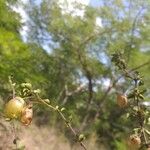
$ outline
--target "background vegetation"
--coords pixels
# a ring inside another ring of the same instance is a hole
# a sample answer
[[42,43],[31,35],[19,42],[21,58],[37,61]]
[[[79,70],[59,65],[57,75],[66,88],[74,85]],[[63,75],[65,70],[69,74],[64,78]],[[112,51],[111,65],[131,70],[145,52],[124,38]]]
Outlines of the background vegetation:
[[[96,144],[103,145],[107,149],[116,149],[121,150],[126,149],[126,140],[132,128],[136,124],[125,116],[126,111],[118,107],[116,103],[116,92],[126,93],[131,87],[129,82],[125,82],[123,77],[119,80],[121,73],[114,66],[111,61],[111,54],[117,51],[122,51],[128,65],[131,69],[137,67],[144,77],[145,85],[147,91],[145,95],[147,97],[146,101],[149,101],[150,85],[150,47],[149,43],[150,37],[150,17],[149,13],[150,9],[150,2],[137,0],[132,1],[116,0],[105,1],[101,0],[100,6],[96,7],[74,4],[75,9],[71,12],[66,12],[56,0],[43,0],[38,5],[33,0],[24,7],[29,17],[28,26],[27,41],[23,42],[20,31],[23,26],[20,14],[14,11],[12,7],[19,5],[19,1],[13,0],[9,1],[5,0],[0,0],[0,81],[1,113],[3,110],[3,104],[8,100],[11,95],[8,80],[8,76],[12,74],[17,83],[28,82],[32,83],[35,88],[41,89],[43,98],[48,98],[54,103],[66,108],[66,114],[72,119],[72,123],[76,130],[86,133],[87,141],[92,135],[96,136]],[[63,122],[57,114],[43,107],[40,108],[35,106],[34,111],[34,120],[38,126],[49,126],[58,130],[63,131],[65,136],[67,137],[71,144],[74,144],[74,140],[71,134],[65,126]],[[74,15],[76,9],[84,9],[84,16]],[[98,17],[101,21],[101,25],[95,24]],[[47,45],[48,50],[43,49],[44,45]]]

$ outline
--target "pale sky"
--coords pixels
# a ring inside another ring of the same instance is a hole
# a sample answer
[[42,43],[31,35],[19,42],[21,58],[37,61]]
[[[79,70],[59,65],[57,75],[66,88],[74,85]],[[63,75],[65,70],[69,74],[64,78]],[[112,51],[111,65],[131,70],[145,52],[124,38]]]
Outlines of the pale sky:
[[[27,14],[24,10],[23,6],[20,4],[20,5],[13,7],[12,8],[12,9],[21,15],[21,22],[25,24],[23,25],[21,31],[20,29],[20,33],[24,41],[26,41],[27,34],[28,28],[28,27],[26,23],[28,19],[28,15]],[[21,0],[23,4],[24,4],[28,3],[28,0]]]
[[80,9],[74,8],[73,4],[75,3],[79,3],[85,5],[85,6],[89,4],[90,0],[81,0],[83,1],[79,0],[58,0],[59,2],[57,3],[61,6],[62,12],[63,13],[71,13],[72,11],[72,16],[79,16],[83,17],[84,15],[84,7],[83,5],[82,9]]
[[[68,13],[73,12],[72,15],[74,16],[78,16],[83,17],[84,15],[84,4],[85,6],[90,4],[90,2],[91,4],[90,0],[58,0],[58,2],[60,5],[62,9],[63,14],[64,13]],[[19,7],[13,7],[13,9],[17,12],[21,14],[22,19],[21,21],[25,24],[20,31],[20,33],[22,36],[24,41],[26,41],[27,34],[28,28],[27,24],[26,23],[28,19],[28,16],[24,10],[23,6],[20,3]],[[83,5],[82,9],[76,9],[73,7],[73,3],[76,3],[74,2],[78,3],[83,4]],[[96,26],[98,26],[102,27],[101,18],[97,18],[96,21]],[[25,4],[29,2],[29,0],[21,0],[23,4]],[[42,0],[35,0],[35,2],[39,3]],[[93,4],[95,3],[93,2],[98,0],[96,0],[95,0],[91,3]]]

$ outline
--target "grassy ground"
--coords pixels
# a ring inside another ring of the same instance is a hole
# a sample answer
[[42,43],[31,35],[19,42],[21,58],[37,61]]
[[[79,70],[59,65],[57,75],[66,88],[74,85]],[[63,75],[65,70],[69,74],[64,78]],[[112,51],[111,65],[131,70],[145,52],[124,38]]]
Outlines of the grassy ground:
[[[17,128],[16,133],[20,140],[18,140],[18,146],[20,149],[18,150],[23,150],[23,146],[25,150],[82,150],[82,148],[76,142],[72,147],[69,142],[62,133],[58,132],[56,129],[48,127],[49,126],[43,126],[39,127],[34,124],[34,122],[29,126],[27,127],[23,126],[19,123],[15,123],[15,127]],[[0,150],[11,150],[16,149],[16,145],[12,143],[15,138],[15,133],[13,127],[13,125],[9,122],[5,121],[4,118],[1,118],[0,121]],[[96,146],[96,141],[95,143],[96,138],[94,135],[90,137],[92,138],[86,140],[85,143],[85,144],[88,148],[88,150],[103,150],[104,148]]]

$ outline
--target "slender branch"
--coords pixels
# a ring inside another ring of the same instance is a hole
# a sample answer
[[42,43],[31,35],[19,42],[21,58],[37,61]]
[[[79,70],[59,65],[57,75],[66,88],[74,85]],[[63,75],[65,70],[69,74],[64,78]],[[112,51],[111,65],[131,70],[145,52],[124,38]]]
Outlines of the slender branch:
[[16,150],[18,149],[18,138],[15,125],[14,121],[16,120],[12,120],[12,127],[14,135],[14,141],[13,142],[16,146]]
[[129,73],[141,68],[149,64],[150,64],[150,60],[136,67],[131,69],[130,71],[129,69]]
[[[62,93],[65,92],[65,95],[62,101],[64,101],[62,102],[63,105],[66,104],[69,97],[74,95],[76,94],[83,91],[83,90],[85,90],[85,85],[82,84],[80,85],[74,90],[73,91],[70,91],[68,90],[68,86],[67,85],[65,85],[65,88]],[[60,96],[59,97],[60,97]],[[60,99],[60,98],[59,99]]]
[[[38,98],[38,101],[47,106],[55,111],[59,112],[58,113],[64,121],[67,126],[67,128],[68,126],[71,132],[72,130],[72,134],[73,133],[75,137],[78,137],[78,135],[74,129],[73,128],[71,124],[70,123],[63,114],[58,108],[51,105],[46,102],[42,99],[40,97],[38,94],[34,95]],[[82,141],[78,141],[83,149],[86,150],[87,150],[87,149],[83,142]]]
[[[98,104],[98,109],[96,115],[97,116],[98,116],[100,109],[105,101],[109,93],[112,89],[123,76],[124,78],[125,73],[122,73],[117,79],[113,81],[113,83],[109,86],[104,94],[100,99],[99,101],[101,102]],[[150,64],[150,61],[148,61],[144,63],[136,67],[135,67],[128,71],[129,74],[132,73],[132,72],[137,70],[149,64]]]
[[145,130],[146,129],[142,128],[142,133],[144,138],[145,144],[146,146],[148,143],[146,136],[145,131]]
[[[33,103],[36,102],[36,103],[40,102],[38,103],[43,104],[55,111],[59,112],[58,113],[61,117],[72,132],[76,138],[77,140],[77,141],[84,150],[88,150],[87,149],[83,142],[82,143],[83,139],[79,139],[79,136],[73,128],[71,124],[70,125],[70,121],[68,121],[62,112],[62,110],[60,110],[58,106],[55,106],[55,107],[49,104],[50,103],[44,100],[39,96],[38,92],[34,92],[37,90],[33,90],[33,91],[30,89],[33,95],[31,96],[28,97],[29,98],[33,98],[32,96],[36,97],[36,100],[38,101],[33,101]],[[15,126],[13,121],[13,132],[15,133],[15,137],[14,144],[16,144],[16,149],[18,148],[17,145],[18,147],[17,142],[18,138],[17,138]],[[12,81],[12,77],[9,77],[9,81],[12,87],[13,91],[13,97],[15,97],[15,85]]]
[[[129,46],[131,48],[133,43],[134,37],[134,33],[136,28],[136,24],[138,20],[139,15],[141,14],[144,8],[143,5],[142,7],[137,13],[135,16],[135,17],[132,24],[131,30],[131,34]],[[130,53],[128,53],[128,61],[130,58]]]
[[[57,111],[63,119],[64,120],[66,124],[70,129],[76,138],[78,135],[71,125],[67,120],[63,114],[60,110],[57,110]],[[78,141],[83,148],[84,150],[88,150],[87,149],[83,143],[84,142],[80,142]]]
[[[139,145],[141,149],[144,146],[148,146],[146,134],[145,136],[145,128],[146,122],[145,109],[140,105],[140,101],[143,100],[144,100],[143,92],[140,90],[140,86],[144,85],[143,84],[142,76],[140,75],[138,71],[134,71],[139,68],[150,63],[150,61],[147,62],[137,67],[130,70],[128,69],[127,68],[126,64],[122,58],[120,53],[116,54],[113,54],[112,61],[115,62],[116,66],[118,66],[120,70],[121,70],[125,73],[122,73],[127,77],[131,79],[132,83],[134,83],[134,87],[130,93],[127,97],[129,99],[133,99],[133,107],[131,107],[131,109],[134,113],[137,122],[138,122],[140,131],[139,133],[135,133],[138,138],[139,138],[139,142],[138,143],[137,141],[138,147]],[[133,109],[134,105],[137,109],[135,110]]]
[[13,98],[15,98],[15,83],[12,82],[12,76],[7,77],[9,78],[9,82],[12,89],[13,94]]

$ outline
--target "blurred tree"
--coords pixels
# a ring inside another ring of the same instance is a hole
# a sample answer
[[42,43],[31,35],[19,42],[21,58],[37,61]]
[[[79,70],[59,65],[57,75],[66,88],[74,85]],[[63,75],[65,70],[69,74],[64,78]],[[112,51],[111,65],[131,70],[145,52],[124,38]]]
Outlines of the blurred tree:
[[6,3],[8,2],[1,0],[3,1],[0,1],[0,50],[0,82],[0,86],[1,96],[7,95],[6,94],[10,88],[8,86],[8,77],[9,75],[13,75],[16,81],[19,82],[26,82],[30,81],[31,82],[36,86],[40,86],[40,83],[46,82],[46,80],[45,76],[47,76],[47,75],[44,70],[48,71],[47,66],[51,61],[51,60],[45,51],[40,48],[34,44],[27,44],[22,41],[21,37],[19,32],[22,25],[20,21],[21,17],[16,12],[12,10],[12,6],[16,5],[16,1],[11,1],[11,3]]
[[[19,33],[21,25],[19,15],[11,9],[6,1],[2,0],[0,3],[0,63],[0,77],[1,81],[0,89],[2,93],[8,92],[7,81],[8,75],[13,74],[17,82],[30,82],[44,91],[42,96],[54,99],[54,103],[59,103],[67,108],[67,113],[72,114],[73,118],[72,122],[82,130],[86,131],[88,136],[92,132],[96,132],[101,142],[105,144],[109,149],[116,149],[123,146],[120,144],[126,136],[125,131],[129,131],[131,126],[133,126],[133,122],[129,122],[124,114],[124,110],[117,108],[115,98],[116,91],[126,93],[125,89],[130,88],[129,83],[125,83],[122,77],[120,80],[120,72],[115,69],[111,62],[111,54],[117,51],[122,51],[130,68],[138,67],[144,76],[146,81],[146,87],[150,85],[149,79],[150,67],[149,34],[150,27],[149,20],[149,15],[150,3],[147,1],[142,2],[138,0],[133,1],[115,0],[106,1],[102,0],[100,6],[94,7],[81,5],[76,3],[73,6],[73,10],[65,10],[63,6],[58,1],[50,0],[42,0],[40,5],[33,1],[26,7],[30,20],[28,23],[29,30],[28,35],[28,43],[23,43]],[[55,125],[63,127],[61,123],[58,123],[59,117],[51,115],[51,121],[56,120]],[[46,45],[50,51],[49,54],[42,48]],[[97,25],[97,19],[102,23]],[[79,15],[76,10],[81,11]]]
[[[146,80],[149,81],[150,59],[148,44],[149,36],[146,34],[149,32],[148,15],[150,7],[149,2],[131,1],[116,0],[106,1],[101,1],[100,6],[96,7],[86,6],[75,3],[72,10],[65,10],[66,8],[58,2],[51,0],[43,0],[39,5],[32,3],[27,8],[31,21],[29,22],[30,26],[30,31],[28,34],[28,40],[36,43],[42,47],[45,43],[51,51],[49,55],[53,56],[56,63],[55,70],[58,74],[52,80],[56,83],[49,85],[52,92],[57,86],[57,94],[53,97],[67,107],[70,112],[74,111],[77,115],[73,121],[77,124],[81,121],[80,130],[88,129],[88,133],[95,131],[103,138],[100,139],[107,138],[108,143],[112,141],[111,146],[114,147],[114,141],[124,135],[116,132],[118,131],[122,132],[127,129],[123,127],[125,124],[132,125],[124,120],[122,123],[121,115],[124,111],[115,108],[114,93],[111,89],[115,89],[125,93],[126,87],[130,85],[123,82],[124,81],[118,83],[117,79],[119,74],[112,66],[110,59],[110,54],[116,51],[120,50],[124,52],[127,61],[130,67],[135,67],[145,63],[141,68],[139,67],[144,75]],[[101,25],[96,24],[97,19],[101,19]],[[79,90],[82,84],[84,84],[83,91]],[[146,86],[150,86],[150,82],[146,82]],[[77,12],[78,9],[80,11],[80,16]],[[82,16],[81,12],[85,12]]]

